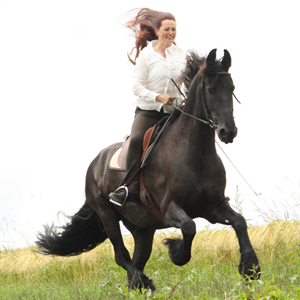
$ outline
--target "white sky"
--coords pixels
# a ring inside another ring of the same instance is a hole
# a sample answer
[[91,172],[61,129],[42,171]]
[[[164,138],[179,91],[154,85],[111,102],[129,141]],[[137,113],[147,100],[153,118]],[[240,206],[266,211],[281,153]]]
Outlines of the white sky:
[[[259,223],[264,212],[271,217],[285,217],[288,212],[290,219],[299,218],[300,193],[299,180],[299,91],[299,55],[300,51],[298,6],[296,1],[200,1],[140,1],[129,0],[125,1],[77,0],[0,0],[0,168],[0,247],[21,247],[33,244],[37,232],[45,223],[58,222],[57,213],[61,210],[72,216],[84,203],[84,188],[86,168],[102,148],[121,140],[130,132],[134,109],[131,82],[133,67],[126,58],[133,45],[128,32],[121,24],[122,15],[134,8],[145,7],[172,12],[177,18],[178,33],[176,42],[183,50],[194,49],[204,55],[214,48],[218,48],[218,56],[222,57],[225,47],[231,53],[233,66],[231,72],[236,88],[235,93],[243,105],[235,105],[236,122],[239,132],[234,144],[221,146],[256,191],[263,194],[257,198],[224,157],[223,159],[227,172],[228,186],[226,195],[234,199],[237,185],[242,194],[244,215],[254,224]],[[197,221],[198,228],[207,223]]]

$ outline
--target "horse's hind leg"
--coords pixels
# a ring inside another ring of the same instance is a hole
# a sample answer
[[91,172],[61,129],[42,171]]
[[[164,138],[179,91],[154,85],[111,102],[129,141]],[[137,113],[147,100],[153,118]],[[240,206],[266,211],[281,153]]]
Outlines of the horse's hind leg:
[[[133,256],[132,261],[135,267],[142,272],[144,271],[144,268],[151,254],[152,250],[153,237],[156,230],[148,229],[138,228],[130,224],[124,222],[124,224],[128,230],[132,233],[134,240],[135,247]],[[137,273],[133,274],[128,273],[128,281],[130,286],[137,287],[142,287],[141,284],[140,279]],[[152,280],[148,279],[147,282],[143,282],[153,290],[155,290]]]
[[211,214],[207,219],[209,221],[213,223],[219,223],[227,225],[232,225],[236,233],[240,247],[241,256],[241,260],[239,266],[239,270],[240,274],[251,279],[259,278],[260,272],[259,262],[255,252],[251,244],[248,234],[247,229],[247,225],[244,217],[238,213],[233,210],[228,203],[228,199],[224,199],[217,208],[213,210]]
[[196,227],[194,221],[185,213],[183,209],[176,204],[176,203],[172,201],[169,206],[167,211],[165,215],[165,225],[167,226],[179,228],[181,229],[183,235],[183,239],[165,239],[164,243],[169,249],[169,255],[173,263],[180,266],[186,264],[190,260],[191,256],[191,248],[193,239],[196,233]]

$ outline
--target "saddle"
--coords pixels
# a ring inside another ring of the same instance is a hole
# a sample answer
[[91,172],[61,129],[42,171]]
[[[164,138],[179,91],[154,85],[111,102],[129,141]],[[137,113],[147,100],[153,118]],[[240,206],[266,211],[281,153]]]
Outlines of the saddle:
[[[110,169],[122,171],[126,171],[126,158],[130,141],[130,136],[126,137],[125,141],[122,145],[122,146],[117,149],[111,158],[109,165]],[[145,134],[144,136],[143,147],[143,155],[141,161],[142,163],[148,148],[156,127],[157,126],[152,126],[154,127],[149,128]]]
[[[141,166],[142,168],[148,164],[148,159],[151,152],[153,148],[158,141],[159,138],[166,126],[170,124],[175,119],[173,114],[168,117],[166,117],[161,120],[155,125],[147,130],[144,136],[143,143],[143,154],[141,160]],[[130,136],[127,136],[122,146],[117,149],[113,155],[110,160],[109,167],[110,169],[122,171],[126,171],[126,158],[130,141]]]

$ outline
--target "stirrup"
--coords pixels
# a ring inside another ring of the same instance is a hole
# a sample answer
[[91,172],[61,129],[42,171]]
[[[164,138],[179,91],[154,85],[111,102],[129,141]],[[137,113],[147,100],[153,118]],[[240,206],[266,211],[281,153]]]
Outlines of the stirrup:
[[115,193],[121,189],[124,189],[126,194],[125,197],[125,198],[122,204],[118,203],[120,202],[114,201],[114,200],[110,198],[109,201],[114,204],[122,207],[125,203],[127,199],[129,194],[128,189],[129,188],[125,185],[123,185],[121,186],[114,191],[114,193]]

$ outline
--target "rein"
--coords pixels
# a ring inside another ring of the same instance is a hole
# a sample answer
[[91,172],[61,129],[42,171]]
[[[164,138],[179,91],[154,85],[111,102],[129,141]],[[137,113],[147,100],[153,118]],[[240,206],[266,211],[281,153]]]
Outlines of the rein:
[[[201,122],[206,125],[210,126],[212,129],[216,129],[217,127],[217,125],[211,120],[207,121],[194,116],[188,113],[187,113],[184,111],[179,107],[173,107],[182,113],[196,120]],[[186,105],[183,102],[182,106]]]
[[[204,124],[209,125],[212,129],[216,129],[216,126],[212,120],[207,121],[194,116],[186,112],[179,107],[174,106],[174,108],[181,112],[182,113],[192,118],[193,118],[198,121],[202,122]],[[183,97],[185,102],[187,100],[185,96],[179,87],[173,79],[172,77],[171,79],[172,81],[175,86]],[[183,107],[185,104],[186,103],[182,103],[181,107]]]

